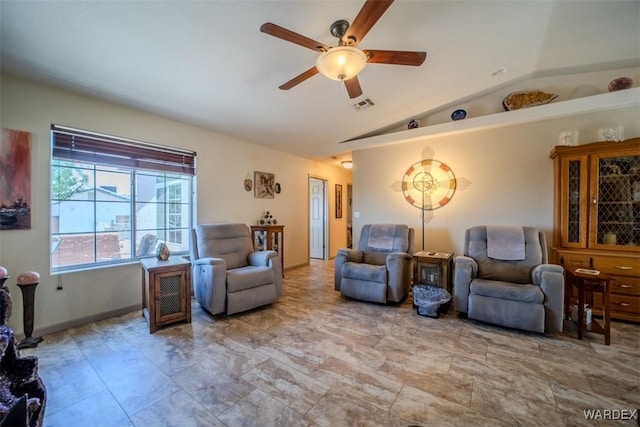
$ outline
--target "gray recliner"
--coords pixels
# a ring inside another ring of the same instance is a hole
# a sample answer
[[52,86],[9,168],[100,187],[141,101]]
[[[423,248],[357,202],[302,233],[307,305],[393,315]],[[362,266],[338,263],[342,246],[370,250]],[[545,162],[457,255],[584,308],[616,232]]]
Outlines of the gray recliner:
[[[466,313],[469,318],[513,328],[543,333],[545,331],[562,331],[563,324],[564,279],[563,269],[560,265],[548,264],[548,255],[545,235],[534,227],[523,227],[521,236],[517,228],[499,227],[476,226],[466,230],[463,256],[455,257],[454,290],[454,307],[457,312]],[[514,252],[520,252],[520,256],[510,256],[510,248]],[[516,239],[508,234],[516,231]]]
[[363,226],[360,236],[358,250],[350,249],[339,249],[335,261],[335,274],[334,278],[335,290],[350,298],[379,303],[399,302],[407,297],[411,284],[413,242],[414,238],[414,230],[406,225],[394,224],[374,224]]
[[244,311],[275,302],[282,295],[282,266],[277,252],[269,250],[255,252],[249,228],[244,224],[204,224],[191,229],[190,252],[192,267],[192,280],[195,297],[199,304],[212,314],[226,313],[231,314]]

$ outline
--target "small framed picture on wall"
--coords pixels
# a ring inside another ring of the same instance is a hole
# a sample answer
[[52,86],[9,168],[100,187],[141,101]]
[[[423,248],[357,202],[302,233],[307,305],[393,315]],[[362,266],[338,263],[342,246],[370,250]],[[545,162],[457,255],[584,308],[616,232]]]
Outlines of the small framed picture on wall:
[[271,199],[274,198],[275,190],[274,192],[275,178],[275,174],[257,171],[254,171],[254,198],[267,198]]
[[338,218],[342,218],[342,185],[340,184],[336,184],[335,187],[335,217]]

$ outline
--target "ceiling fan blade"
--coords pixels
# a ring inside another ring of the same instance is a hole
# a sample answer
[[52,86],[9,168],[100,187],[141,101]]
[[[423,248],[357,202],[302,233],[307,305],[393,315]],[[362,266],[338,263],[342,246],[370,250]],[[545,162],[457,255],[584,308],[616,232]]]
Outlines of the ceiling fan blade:
[[342,39],[344,43],[351,46],[355,46],[362,41],[364,37],[390,6],[393,2],[393,0],[367,0],[352,23],[344,37]]
[[367,63],[378,63],[400,65],[420,66],[425,60],[427,55],[426,52],[403,51],[385,50],[363,50],[368,57]]
[[329,46],[284,28],[272,23],[268,22],[260,26],[260,31],[280,39],[317,51],[325,51],[329,49]]
[[283,90],[288,90],[292,88],[318,73],[318,70],[315,66],[295,77],[287,82],[278,87]]
[[355,98],[359,96],[363,93],[360,85],[357,76],[356,76],[344,81],[348,94],[351,99]]

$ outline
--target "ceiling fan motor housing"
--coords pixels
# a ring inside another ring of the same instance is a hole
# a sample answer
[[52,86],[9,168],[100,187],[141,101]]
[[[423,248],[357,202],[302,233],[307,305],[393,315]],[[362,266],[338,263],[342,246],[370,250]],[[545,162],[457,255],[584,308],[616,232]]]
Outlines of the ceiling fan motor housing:
[[338,20],[333,23],[330,28],[330,31],[333,36],[337,38],[342,42],[342,38],[346,33],[350,25],[348,21],[344,20]]

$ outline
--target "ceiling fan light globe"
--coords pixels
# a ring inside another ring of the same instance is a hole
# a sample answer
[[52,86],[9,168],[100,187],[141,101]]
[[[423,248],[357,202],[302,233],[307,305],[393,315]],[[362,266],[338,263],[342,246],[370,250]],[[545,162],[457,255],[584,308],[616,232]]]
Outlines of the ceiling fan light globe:
[[316,67],[320,73],[333,80],[341,81],[348,80],[354,77],[366,67],[367,61],[367,56],[363,51],[357,48],[348,46],[339,46],[332,48],[318,56],[316,63]]

